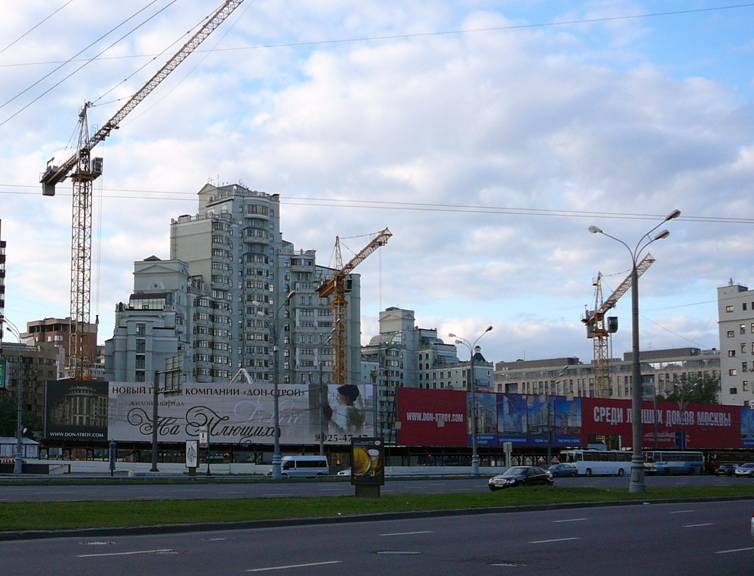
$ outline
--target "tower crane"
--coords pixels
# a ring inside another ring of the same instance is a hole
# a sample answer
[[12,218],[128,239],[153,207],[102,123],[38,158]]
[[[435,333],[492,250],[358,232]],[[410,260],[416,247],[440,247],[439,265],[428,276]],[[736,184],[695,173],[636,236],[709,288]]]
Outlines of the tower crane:
[[[594,309],[586,311],[582,321],[586,326],[587,332],[587,338],[593,339],[593,362],[595,378],[595,392],[597,397],[609,397],[610,393],[609,368],[610,364],[610,337],[618,328],[617,317],[605,317],[606,313],[616,305],[618,301],[629,289],[632,283],[630,274],[624,279],[606,300],[602,301],[602,275],[599,271],[593,282],[595,289]],[[637,264],[637,277],[641,276],[655,262],[655,258],[648,252],[645,257]]]
[[91,157],[92,149],[107,138],[134,109],[200,45],[217,29],[244,0],[225,0],[197,31],[109,120],[92,135],[89,134],[87,114],[89,108],[94,105],[90,102],[85,102],[79,114],[77,151],[60,165],[54,165],[54,158],[49,160],[40,180],[43,196],[55,196],[55,185],[70,177],[73,184],[71,259],[70,282],[70,307],[71,325],[69,354],[71,375],[78,379],[89,377],[91,361],[84,353],[84,333],[90,318],[92,222],[92,182],[102,174],[103,163],[101,157]]
[[376,236],[347,263],[343,266],[340,248],[340,238],[336,237],[335,251],[336,261],[336,270],[334,275],[322,283],[318,289],[319,297],[324,298],[333,295],[332,306],[334,313],[334,335],[335,361],[333,371],[333,383],[341,385],[346,383],[346,292],[347,276],[362,262],[380,247],[386,245],[392,233],[386,228],[378,232]]

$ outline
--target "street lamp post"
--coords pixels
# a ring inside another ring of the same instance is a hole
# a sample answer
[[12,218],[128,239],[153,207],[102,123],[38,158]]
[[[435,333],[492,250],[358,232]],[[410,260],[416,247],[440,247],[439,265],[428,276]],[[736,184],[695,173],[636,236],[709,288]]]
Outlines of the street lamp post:
[[277,320],[279,313],[282,308],[290,303],[290,300],[295,293],[295,290],[291,290],[287,295],[284,301],[276,308],[272,322],[268,322],[272,333],[273,345],[273,412],[274,444],[272,466],[272,479],[277,480],[282,479],[281,464],[280,435],[281,435],[279,413],[279,387],[278,364],[278,353],[279,345],[278,341]]
[[[17,416],[16,439],[16,448],[14,462],[14,475],[21,475],[23,470],[23,435],[25,429],[23,425],[23,414],[24,382],[25,376],[23,362],[23,351],[19,351],[18,362],[18,369],[17,388],[16,392],[17,398]],[[0,328],[2,328],[2,323],[4,322],[8,331],[15,336],[19,344],[22,343],[19,330],[7,317],[0,316]]]
[[670,233],[666,228],[653,236],[653,234],[663,223],[676,218],[682,213],[676,209],[666,216],[663,221],[655,226],[642,236],[632,249],[622,240],[605,232],[597,226],[589,226],[589,232],[596,234],[601,234],[618,242],[627,249],[632,260],[631,279],[632,307],[632,455],[631,474],[629,488],[629,493],[645,493],[646,489],[642,448],[642,435],[641,412],[642,390],[641,381],[639,335],[639,296],[637,263],[641,254],[648,246],[654,242],[668,237]]
[[476,340],[472,343],[468,340],[452,333],[448,336],[457,339],[455,344],[461,344],[465,346],[469,349],[470,354],[468,387],[471,393],[471,413],[472,425],[471,429],[472,435],[472,476],[479,476],[480,472],[480,464],[478,452],[477,427],[476,381],[474,377],[474,357],[476,345],[485,334],[494,328],[489,325]]

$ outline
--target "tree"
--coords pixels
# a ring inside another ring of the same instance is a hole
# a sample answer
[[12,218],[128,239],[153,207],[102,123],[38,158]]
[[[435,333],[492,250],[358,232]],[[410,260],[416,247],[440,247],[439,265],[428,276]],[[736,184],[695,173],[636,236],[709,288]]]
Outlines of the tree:
[[673,383],[673,391],[665,397],[658,395],[658,400],[663,400],[679,402],[686,404],[691,403],[714,404],[718,403],[718,395],[720,388],[720,377],[704,373],[701,377],[696,374],[682,374],[679,379],[678,383]]
[[12,437],[16,435],[17,409],[17,405],[15,395],[7,393],[0,395],[0,436]]

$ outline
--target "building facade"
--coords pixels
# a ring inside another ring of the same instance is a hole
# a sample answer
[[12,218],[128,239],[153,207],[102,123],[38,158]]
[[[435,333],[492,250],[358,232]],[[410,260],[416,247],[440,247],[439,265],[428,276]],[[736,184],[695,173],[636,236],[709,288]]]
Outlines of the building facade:
[[718,288],[718,317],[721,363],[721,390],[720,395],[722,403],[736,405],[751,405],[754,398],[754,373],[754,302],[754,290],[750,290],[745,286],[735,284],[731,281],[727,286]]
[[[563,357],[559,358],[495,363],[495,391],[509,393],[558,395],[588,397],[595,397],[595,377],[593,364],[584,364],[576,357]],[[645,397],[655,393],[666,396],[685,378],[692,376],[720,378],[720,353],[716,350],[702,350],[698,348],[661,349],[640,352],[640,364]],[[611,398],[630,399],[632,392],[632,353],[626,352],[621,359],[612,359],[609,368],[609,389]]]
[[[62,361],[59,365],[58,378],[68,377],[67,369],[69,365],[71,337],[71,327],[72,323],[70,317],[64,318],[47,318],[27,322],[26,331],[20,335],[23,342],[31,346],[43,343],[50,343],[57,347],[61,352]],[[85,324],[85,332],[83,338],[83,348],[87,365],[96,368],[92,376],[96,377],[101,376],[96,369],[98,362],[97,336],[98,332],[96,323]]]
[[[227,382],[243,367],[252,379],[273,380],[276,371],[278,382],[314,385],[330,382],[334,353],[331,341],[333,322],[331,300],[319,298],[317,287],[335,271],[316,264],[314,250],[296,250],[292,243],[284,240],[280,231],[280,196],[256,191],[237,184],[217,187],[207,183],[198,193],[199,211],[195,216],[183,215],[171,221],[171,259],[162,261],[154,257],[135,264],[134,291],[127,305],[119,303],[114,338],[107,343],[106,372],[111,379],[151,379],[151,371],[163,369],[166,359],[176,355],[182,360],[184,377],[195,382]],[[347,381],[361,381],[360,350],[360,275],[352,273],[349,284],[346,335]]]

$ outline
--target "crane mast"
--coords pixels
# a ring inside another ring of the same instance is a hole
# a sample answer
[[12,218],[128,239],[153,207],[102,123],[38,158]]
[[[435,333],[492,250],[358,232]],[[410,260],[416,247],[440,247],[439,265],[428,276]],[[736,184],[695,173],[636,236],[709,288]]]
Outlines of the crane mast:
[[340,248],[340,238],[336,237],[335,251],[336,255],[336,270],[334,276],[322,283],[318,289],[319,297],[324,298],[333,296],[332,304],[334,319],[334,336],[335,360],[333,368],[333,383],[339,385],[346,384],[346,292],[347,276],[362,262],[380,247],[386,245],[392,233],[386,228],[381,231],[347,263],[343,266]]
[[[595,297],[593,309],[587,310],[582,321],[586,326],[588,338],[593,339],[593,363],[595,379],[595,396],[604,398],[610,396],[610,384],[609,373],[611,353],[610,346],[612,334],[617,331],[617,317],[614,321],[610,318],[606,317],[606,313],[615,306],[620,298],[630,289],[632,282],[630,274],[623,280],[607,299],[602,300],[602,275],[600,272],[592,283],[595,288]],[[637,277],[641,276],[655,262],[655,258],[649,253],[637,264]]]
[[55,185],[70,177],[73,183],[70,306],[71,326],[69,356],[69,371],[72,377],[79,379],[89,377],[92,359],[85,355],[84,336],[90,320],[92,229],[92,182],[102,174],[102,158],[92,158],[91,152],[94,147],[108,137],[113,130],[119,128],[121,122],[215,30],[245,0],[226,0],[185,44],[100,128],[90,137],[87,117],[88,109],[94,105],[86,101],[79,114],[79,138],[76,152],[60,165],[54,165],[54,159],[50,160],[40,179],[43,196],[55,196]]

